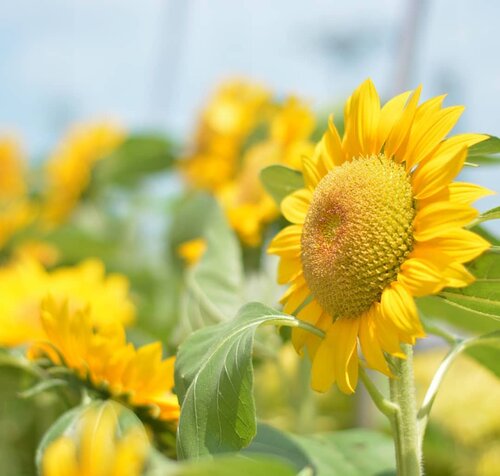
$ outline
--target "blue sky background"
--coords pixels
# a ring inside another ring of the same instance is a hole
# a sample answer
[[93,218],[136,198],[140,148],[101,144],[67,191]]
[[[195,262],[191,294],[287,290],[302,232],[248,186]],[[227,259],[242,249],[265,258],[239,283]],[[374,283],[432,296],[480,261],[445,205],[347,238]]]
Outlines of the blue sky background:
[[[376,0],[335,1],[331,0],[144,0],[17,0],[3,3],[0,13],[0,130],[16,130],[23,138],[30,155],[36,156],[48,151],[69,124],[75,121],[111,116],[134,128],[154,128],[167,131],[181,139],[188,134],[198,109],[217,82],[228,76],[244,75],[269,84],[278,94],[295,93],[307,98],[315,108],[323,110],[339,103],[366,77],[373,78],[382,96],[424,83],[424,97],[449,92],[448,104],[465,104],[467,108],[459,126],[460,130],[483,131],[500,135],[500,63],[499,59],[500,38],[496,30],[500,16],[500,3],[487,0]],[[405,34],[411,26],[411,9],[419,7],[417,42],[410,59],[402,50]],[[485,168],[474,172],[475,178],[498,190],[498,173]],[[398,77],[402,59],[411,65],[409,78],[404,82]]]

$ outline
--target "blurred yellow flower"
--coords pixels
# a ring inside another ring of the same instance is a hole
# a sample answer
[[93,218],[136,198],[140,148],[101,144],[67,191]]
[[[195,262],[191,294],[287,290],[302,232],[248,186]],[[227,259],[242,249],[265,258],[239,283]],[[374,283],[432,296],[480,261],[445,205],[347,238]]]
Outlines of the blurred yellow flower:
[[125,132],[121,127],[109,122],[81,124],[72,128],[64,138],[46,164],[46,185],[47,189],[42,217],[48,224],[56,224],[65,220],[71,212],[90,181],[92,169],[95,163],[109,155],[124,141]]
[[215,93],[202,113],[192,150],[183,163],[183,171],[189,184],[195,188],[214,192],[232,178],[237,171],[242,147],[250,134],[263,119],[270,104],[270,92],[260,85],[241,80],[231,80],[222,84]]
[[312,387],[324,392],[335,382],[344,393],[354,393],[358,377],[358,340],[368,366],[391,376],[385,354],[403,358],[399,343],[414,344],[416,339],[425,336],[413,297],[436,294],[446,287],[464,287],[475,280],[463,265],[478,256],[491,245],[480,236],[463,228],[479,214],[471,205],[475,200],[492,192],[476,185],[452,182],[464,164],[468,147],[486,139],[484,134],[464,134],[446,138],[464,110],[461,106],[442,108],[443,96],[433,98],[419,105],[420,89],[397,96],[381,107],[379,96],[371,80],[366,80],[348,100],[345,109],[345,132],[342,139],[332,121],[313,155],[303,157],[305,187],[286,197],[281,204],[282,214],[293,224],[280,232],[272,241],[269,252],[279,256],[278,282],[291,284],[282,300],[286,312],[296,312],[299,318],[324,330],[327,336],[322,340],[300,329],[293,329],[293,342],[299,352],[306,345],[313,360]]
[[37,261],[29,259],[22,259],[0,268],[0,345],[14,346],[45,338],[40,319],[40,302],[49,293],[58,301],[67,300],[70,309],[77,309],[91,302],[95,314],[100,320],[97,324],[116,321],[128,325],[134,320],[135,309],[129,295],[129,283],[125,276],[117,274],[106,275],[104,266],[100,261],[92,259],[87,260],[74,267],[65,267],[49,272]]
[[123,434],[118,426],[121,409],[119,405],[113,402],[105,402],[98,407],[92,406],[85,411],[79,420],[76,428],[51,442],[44,452],[42,462],[42,476],[139,476],[144,468],[150,447],[149,439],[143,427],[138,425],[130,428]]
[[18,142],[12,137],[8,136],[0,137],[0,248],[4,245],[14,233],[28,224],[33,216],[33,208],[28,199],[25,178],[25,170],[21,151]]
[[[42,303],[41,318],[47,341],[36,343],[30,351],[30,356],[34,358],[44,354],[56,365],[61,365],[73,370],[77,376],[86,382],[90,382],[96,390],[104,391],[137,407],[147,407],[152,417],[167,421],[176,421],[180,413],[177,398],[172,392],[174,384],[174,356],[162,361],[162,346],[159,341],[135,349],[131,343],[127,343],[124,328],[118,321],[105,321],[102,315],[98,315],[96,310],[90,310],[90,304],[83,308],[70,309],[67,303],[59,303],[49,296]],[[95,321],[102,323],[97,329],[94,324]],[[100,310],[105,316],[106,310]]]
[[196,264],[201,258],[205,252],[207,247],[206,239],[201,238],[197,238],[185,242],[178,246],[177,251],[179,256],[190,266]]
[[53,245],[46,242],[35,240],[28,240],[22,242],[14,248],[14,256],[19,260],[32,260],[38,262],[47,267],[54,266],[58,261],[60,257],[59,250]]
[[270,165],[279,163],[300,169],[301,157],[312,155],[315,146],[308,139],[312,133],[315,125],[315,120],[310,110],[296,98],[292,97],[286,100],[283,105],[277,107],[270,123],[270,133],[268,138],[250,147],[242,157],[241,166],[236,178],[215,194],[225,211],[231,225],[236,231],[244,243],[249,246],[256,246],[261,243],[263,227],[279,216],[279,211],[271,197],[266,193],[260,181],[259,175],[261,170]]
[[315,118],[309,108],[295,97],[289,97],[281,104],[273,104],[270,92],[252,83],[239,81],[223,84],[205,110],[201,120],[194,149],[190,157],[186,158],[183,168],[188,181],[192,186],[213,192],[225,211],[231,225],[246,245],[255,246],[261,244],[263,227],[279,216],[277,208],[270,197],[265,193],[259,179],[259,172],[266,166],[279,163],[297,168],[301,168],[301,155],[311,155],[315,147],[309,139],[315,127]]

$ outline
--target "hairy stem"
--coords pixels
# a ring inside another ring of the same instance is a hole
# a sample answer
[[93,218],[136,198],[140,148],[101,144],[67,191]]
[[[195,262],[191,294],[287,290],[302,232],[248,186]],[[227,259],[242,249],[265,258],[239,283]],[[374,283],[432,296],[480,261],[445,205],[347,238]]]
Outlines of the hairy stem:
[[422,457],[417,422],[417,411],[415,389],[413,370],[413,351],[412,346],[405,344],[401,346],[407,357],[407,359],[391,358],[392,369],[396,377],[390,379],[390,396],[391,400],[398,408],[391,420],[395,445],[398,475],[403,476],[421,476],[422,472],[421,463]]

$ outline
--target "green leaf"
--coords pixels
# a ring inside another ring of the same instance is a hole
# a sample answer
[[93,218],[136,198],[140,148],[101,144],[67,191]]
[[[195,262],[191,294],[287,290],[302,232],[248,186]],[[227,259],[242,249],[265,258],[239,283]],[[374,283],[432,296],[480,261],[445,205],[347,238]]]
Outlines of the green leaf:
[[243,272],[240,245],[234,233],[230,228],[221,209],[217,206],[211,210],[210,218],[202,235],[206,242],[207,248],[200,261],[192,267],[188,267],[185,272],[185,288],[181,297],[180,308],[181,317],[175,340],[181,340],[196,330],[206,326],[219,323],[227,320],[229,316],[234,316],[243,303]]
[[438,295],[443,299],[451,306],[460,309],[468,311],[473,314],[488,317],[496,320],[500,320],[500,255],[491,251],[484,254],[469,265],[469,269],[476,278],[476,282],[465,288],[446,288]]
[[305,187],[302,174],[297,170],[281,165],[271,165],[261,170],[260,177],[262,183],[266,191],[270,194],[277,204],[279,206],[281,202],[286,196],[295,191]]
[[238,455],[230,455],[214,458],[178,463],[168,460],[158,454],[152,458],[152,463],[144,476],[232,476],[236,475],[249,476],[261,476],[271,474],[274,476],[293,476],[297,474],[292,467],[281,461],[271,458],[263,456],[248,458]]
[[500,138],[491,135],[488,139],[473,146],[469,148],[468,152],[467,161],[472,163],[479,164],[500,164]]
[[496,376],[500,378],[500,330],[480,337],[473,346],[466,348],[465,353],[466,354],[471,357],[496,375]]
[[128,137],[124,143],[110,157],[98,162],[94,170],[93,185],[100,186],[111,183],[116,185],[125,186],[133,186],[146,177],[171,167],[174,162],[173,146],[171,142],[159,135],[151,134],[136,134]]
[[253,395],[253,381],[252,350],[255,331],[261,324],[290,325],[298,325],[297,319],[274,310],[258,303],[252,303],[243,307],[232,321],[204,328],[194,333],[180,346],[176,361],[175,372],[176,392],[181,403],[181,413],[178,431],[178,457],[183,458],[197,458],[204,455],[238,450],[248,445],[256,434],[255,405]]
[[494,331],[498,328],[498,323],[490,318],[473,312],[468,309],[459,308],[451,304],[446,300],[437,296],[429,296],[416,299],[420,313],[431,319],[437,319],[448,323],[455,327],[471,332],[477,335]]
[[248,447],[241,452],[247,455],[256,454],[273,456],[284,460],[288,463],[293,465],[297,473],[307,467],[312,467],[312,464],[308,456],[304,451],[294,440],[292,435],[288,435],[284,432],[263,423],[258,423],[256,436]]
[[386,435],[373,431],[358,429],[307,436],[296,436],[295,439],[306,452],[313,462],[316,471],[314,474],[318,476],[385,476],[396,475],[394,449],[392,439]]
[[19,393],[19,398],[30,398],[48,390],[51,390],[55,388],[68,385],[68,381],[62,379],[50,378],[51,379],[46,379],[39,382],[30,388],[24,391]]
[[482,213],[479,216],[473,223],[473,226],[476,226],[478,224],[488,221],[498,219],[500,219],[500,206],[499,206]]

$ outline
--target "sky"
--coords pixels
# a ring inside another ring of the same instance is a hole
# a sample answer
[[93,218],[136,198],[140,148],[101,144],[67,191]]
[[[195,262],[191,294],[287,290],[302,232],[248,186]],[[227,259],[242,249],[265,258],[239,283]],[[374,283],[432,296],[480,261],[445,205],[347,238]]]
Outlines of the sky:
[[[500,2],[476,0],[472,9],[468,0],[353,0],[344,2],[328,0],[142,0],[19,0],[3,4],[0,14],[0,131],[15,131],[23,138],[25,148],[32,157],[48,152],[71,122],[113,117],[133,129],[159,129],[181,140],[189,135],[199,109],[218,82],[227,77],[243,76],[268,84],[278,96],[293,93],[305,97],[315,109],[323,111],[337,108],[360,82],[371,76],[383,97],[423,83],[425,97],[448,92],[447,104],[465,104],[467,108],[458,129],[500,134],[500,62],[498,56],[500,40],[495,31],[500,15]],[[416,32],[414,48],[407,41],[414,27]],[[407,79],[401,77],[401,64],[407,65]]]

